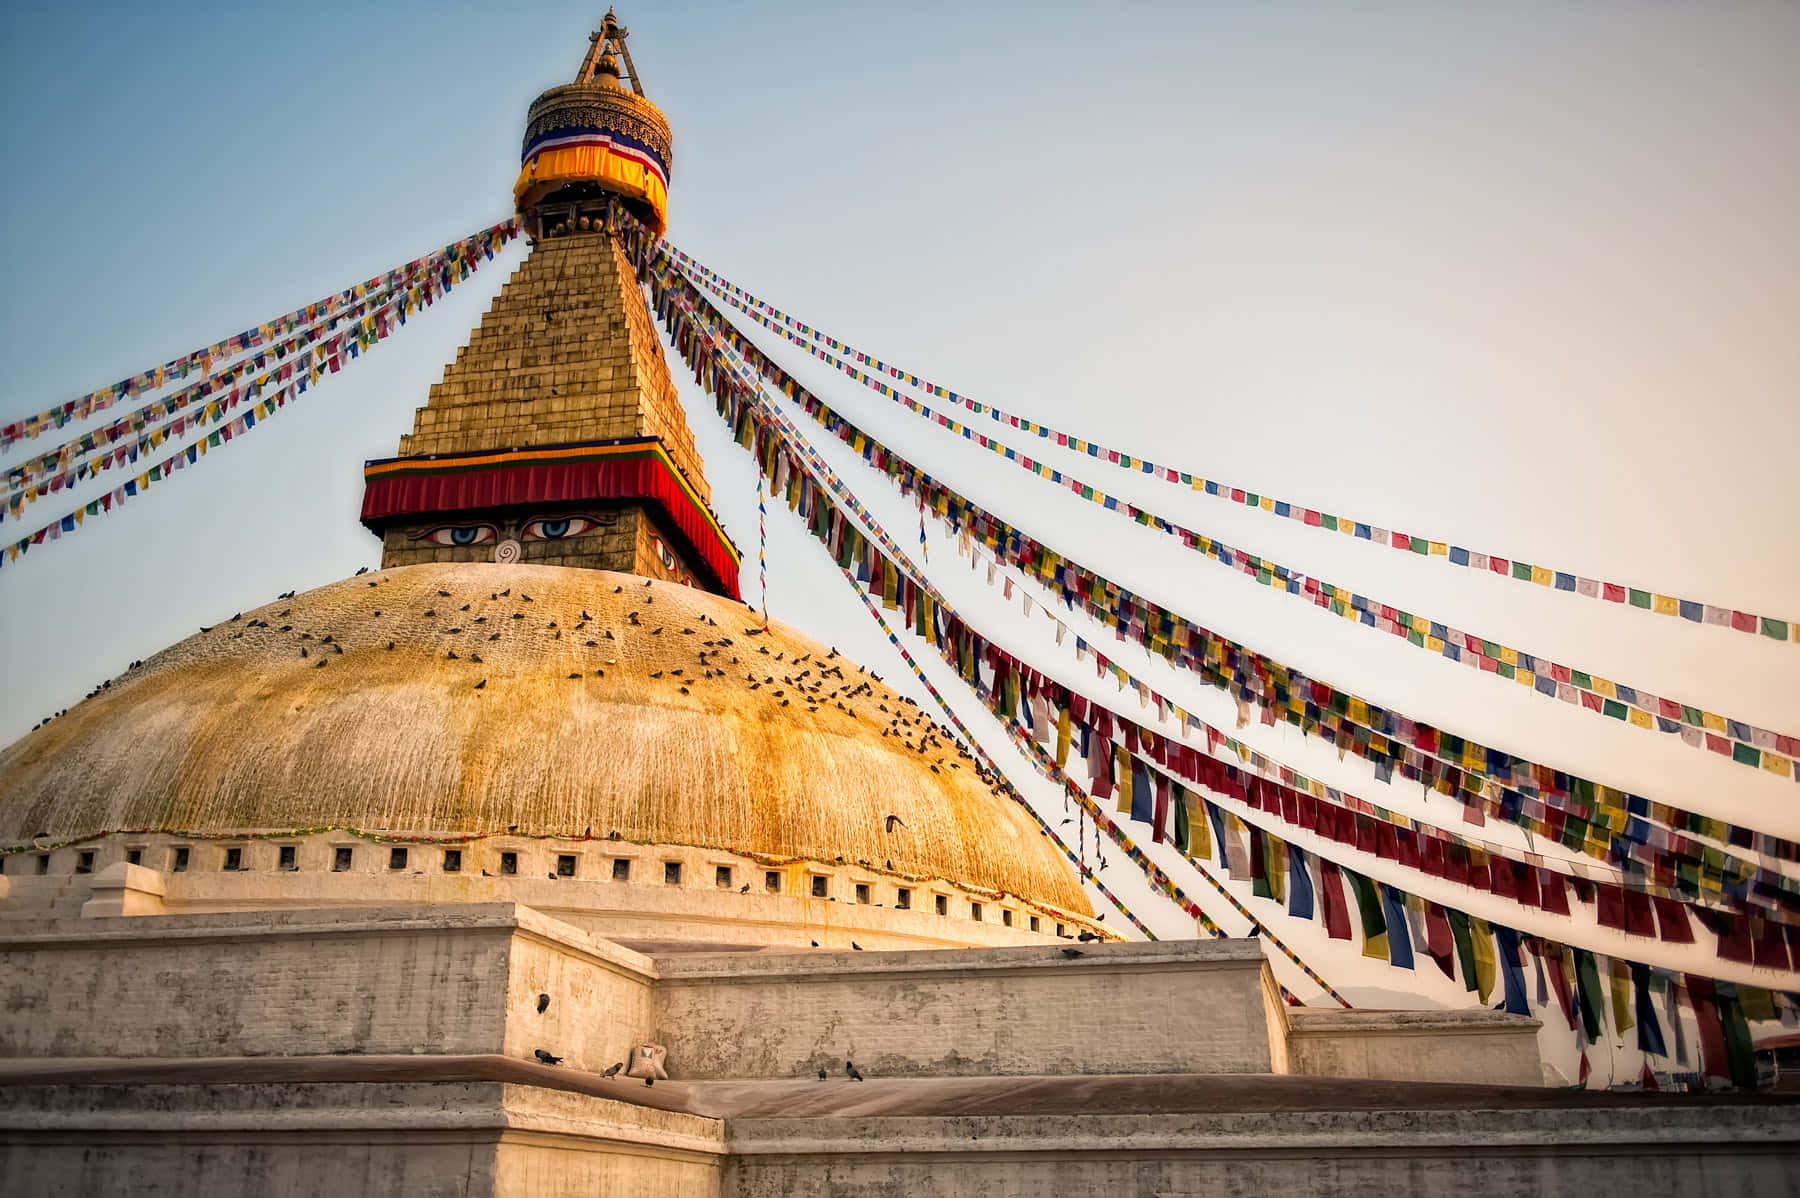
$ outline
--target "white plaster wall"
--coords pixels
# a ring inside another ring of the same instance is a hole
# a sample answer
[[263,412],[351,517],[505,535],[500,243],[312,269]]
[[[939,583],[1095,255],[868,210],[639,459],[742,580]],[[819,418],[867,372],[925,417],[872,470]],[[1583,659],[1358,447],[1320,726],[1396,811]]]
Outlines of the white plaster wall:
[[799,1077],[824,1069],[840,1077],[849,1058],[871,1076],[1100,1073],[1270,1072],[1273,1064],[1264,994],[1266,966],[1255,942],[1207,942],[1087,946],[1079,959],[1066,960],[1057,948],[955,950],[931,953],[696,956],[659,960],[661,979],[654,990],[654,1037],[669,1049],[668,1068],[676,1078]]
[[[905,949],[1054,943],[1059,924],[1069,938],[1095,923],[1013,898],[973,891],[939,879],[908,879],[857,866],[805,862],[773,866],[737,854],[688,846],[645,845],[599,840],[550,840],[501,835],[459,846],[379,843],[334,831],[292,838],[198,840],[160,834],[113,834],[47,852],[47,874],[36,874],[38,853],[15,853],[0,858],[11,893],[0,897],[0,922],[75,917],[91,896],[95,875],[136,851],[144,868],[160,871],[169,913],[504,902],[521,903],[608,940],[673,941],[849,949],[853,941],[867,948]],[[574,877],[552,877],[562,856],[574,857]],[[629,881],[612,881],[614,860],[629,861]],[[405,867],[389,869],[391,848],[406,849]],[[811,878],[826,878],[827,897],[811,897]],[[279,867],[282,846],[295,849],[293,870]],[[225,871],[226,853],[237,848],[243,868]],[[663,881],[669,862],[681,865],[679,884]],[[504,853],[516,854],[516,874],[501,874]],[[338,849],[350,851],[350,869],[334,870]],[[445,870],[445,853],[460,851],[460,870]],[[82,854],[92,852],[91,874],[76,873]],[[175,871],[176,850],[187,849],[187,868]],[[898,907],[901,889],[910,891],[911,908]],[[937,916],[935,898],[945,897],[948,914]],[[767,890],[767,873],[778,874],[777,891]],[[729,884],[719,884],[719,868],[728,870]],[[858,886],[866,887],[868,902],[858,902]]]
[[1537,1046],[1538,1020],[1483,1011],[1427,1012],[1393,1011],[1309,1011],[1294,1013],[1288,1044],[1291,1072],[1302,1075],[1428,1082],[1450,1082],[1541,1087],[1544,1083]]
[[[650,960],[508,903],[477,906],[347,911],[330,910],[77,920],[0,933],[8,969],[0,987],[0,1055],[16,1057],[145,1056],[161,1057],[411,1053],[504,1053],[529,1059],[537,1046],[567,1058],[571,1067],[602,1069],[647,1028]],[[552,1003],[542,1017],[535,1010],[538,993],[551,993]]]

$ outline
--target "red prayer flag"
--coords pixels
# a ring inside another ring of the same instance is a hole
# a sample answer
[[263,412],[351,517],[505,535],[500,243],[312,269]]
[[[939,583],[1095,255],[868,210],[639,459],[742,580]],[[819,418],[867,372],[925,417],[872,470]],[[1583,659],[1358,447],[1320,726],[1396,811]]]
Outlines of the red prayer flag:
[[1736,914],[1717,911],[1710,913],[1709,919],[1718,938],[1717,954],[1721,959],[1746,965],[1753,964],[1753,954],[1748,917]]
[[1334,863],[1324,858],[1320,858],[1320,890],[1325,926],[1331,939],[1347,940],[1351,938],[1351,926],[1339,869]]
[[1600,926],[1621,931],[1626,931],[1625,907],[1622,888],[1608,884],[1597,884],[1598,896],[1597,900],[1598,920]]
[[1562,875],[1552,870],[1542,869],[1539,871],[1539,883],[1540,905],[1548,913],[1566,916],[1571,914]]
[[1716,1003],[1716,994],[1711,979],[1685,974],[1690,1003],[1698,1021],[1702,1064],[1705,1073],[1730,1081],[1732,1075],[1723,1030]]
[[1654,937],[1656,933],[1652,915],[1650,896],[1642,891],[1627,889],[1623,893],[1626,930],[1628,934],[1647,937]]
[[1752,919],[1752,934],[1754,942],[1754,965],[1759,968],[1768,968],[1785,971],[1790,968],[1788,953],[1781,925],[1769,920]]
[[1453,933],[1444,909],[1436,904],[1427,902],[1425,911],[1426,941],[1425,950],[1445,976],[1453,981],[1455,977],[1454,948]]

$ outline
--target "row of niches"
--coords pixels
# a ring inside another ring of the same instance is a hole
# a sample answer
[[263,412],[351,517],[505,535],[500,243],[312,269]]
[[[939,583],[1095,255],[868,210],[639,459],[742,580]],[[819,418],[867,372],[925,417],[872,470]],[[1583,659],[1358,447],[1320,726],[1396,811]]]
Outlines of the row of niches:
[[558,840],[502,836],[458,843],[394,842],[326,832],[283,837],[200,840],[162,834],[117,834],[58,848],[0,853],[0,876],[68,879],[93,874],[119,861],[177,877],[181,875],[331,874],[400,878],[424,875],[659,887],[781,897],[884,908],[996,925],[1017,931],[1067,938],[1100,926],[1053,908],[968,889],[946,880],[903,880],[851,866],[807,861],[772,864],[718,850],[602,839]]

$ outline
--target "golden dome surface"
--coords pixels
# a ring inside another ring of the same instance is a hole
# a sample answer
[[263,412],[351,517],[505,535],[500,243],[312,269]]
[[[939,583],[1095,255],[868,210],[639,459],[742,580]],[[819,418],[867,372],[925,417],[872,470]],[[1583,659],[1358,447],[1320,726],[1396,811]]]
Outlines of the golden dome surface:
[[43,834],[56,841],[127,829],[235,833],[335,826],[419,835],[497,834],[516,824],[519,835],[607,837],[832,862],[840,859],[1017,895],[1085,915],[1092,910],[1072,871],[1026,812],[985,783],[944,732],[849,660],[778,622],[763,631],[746,607],[718,595],[626,574],[525,564],[435,563],[365,574],[248,612],[170,647],[0,753],[0,843],[17,844]]

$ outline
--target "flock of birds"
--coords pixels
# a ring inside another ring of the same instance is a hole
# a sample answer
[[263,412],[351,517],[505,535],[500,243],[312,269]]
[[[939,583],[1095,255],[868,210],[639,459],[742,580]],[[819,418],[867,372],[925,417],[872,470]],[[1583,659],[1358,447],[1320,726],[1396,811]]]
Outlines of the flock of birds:
[[[616,665],[619,634],[658,637],[668,631],[680,636],[706,636],[693,651],[693,666],[664,666],[647,674],[686,695],[698,687],[735,681],[786,706],[798,703],[812,714],[827,706],[858,720],[857,701],[875,707],[883,739],[893,739],[926,761],[933,773],[967,769],[992,791],[997,782],[959,739],[923,713],[916,702],[882,687],[880,676],[858,665],[854,678],[847,673],[835,647],[821,659],[809,652],[789,658],[789,651],[759,644],[747,663],[751,645],[719,632],[719,622],[702,613],[692,619],[703,628],[648,623],[638,610],[628,611],[619,631],[597,627],[598,621],[586,610],[566,629],[556,619],[540,620],[529,607],[534,597],[510,587],[489,593],[488,602],[511,610],[475,609],[479,595],[452,609],[453,593],[438,588],[436,598],[451,601],[441,605],[428,598],[418,616],[448,625],[439,629],[447,660],[484,664],[479,648],[515,632],[549,631],[552,642],[582,634],[580,648],[608,654],[592,661],[592,677],[605,677],[606,667]],[[293,651],[313,668],[324,669],[345,652],[347,630],[307,630],[287,621],[294,609],[287,607],[268,619],[239,612],[217,625],[199,627],[203,635],[230,628],[230,639],[242,639],[249,631],[264,630],[291,638]],[[399,649],[399,641],[376,635],[367,644],[388,653]],[[643,607],[654,606],[653,580],[643,580]],[[114,678],[93,687],[83,698],[91,699],[112,688]],[[490,679],[484,675],[469,683],[472,690],[487,691]],[[766,634],[764,628],[743,628],[745,640]],[[67,713],[65,708],[33,725],[34,730]],[[392,580],[386,575],[367,580],[372,589]],[[565,675],[571,681],[590,676],[583,669]],[[126,676],[144,667],[143,659],[129,664]],[[384,619],[383,610],[374,607],[369,619]],[[277,601],[293,599],[295,590],[277,595]]]

